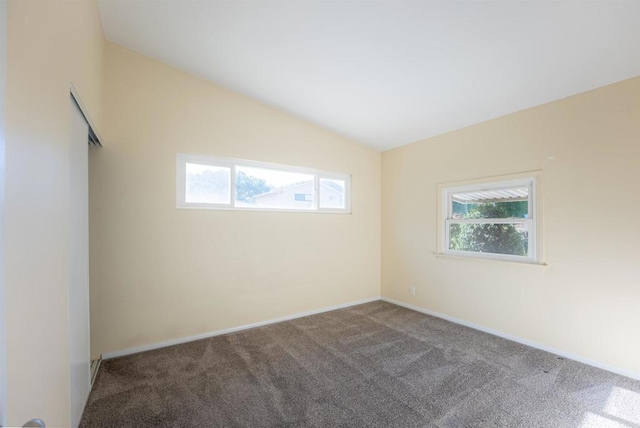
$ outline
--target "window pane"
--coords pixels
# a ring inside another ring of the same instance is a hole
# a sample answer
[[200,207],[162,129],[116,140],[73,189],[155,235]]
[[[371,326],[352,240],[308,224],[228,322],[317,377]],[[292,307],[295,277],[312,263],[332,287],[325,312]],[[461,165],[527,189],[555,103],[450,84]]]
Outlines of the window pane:
[[489,223],[451,223],[449,226],[450,237],[449,244],[449,250],[469,251],[473,252],[528,256],[528,224],[524,223],[509,223],[505,224]]
[[236,180],[235,203],[237,207],[273,208],[286,209],[314,209],[314,175],[264,168],[236,166]]
[[188,203],[203,203],[230,204],[230,168],[224,167],[190,163],[186,163],[186,184],[185,201]]
[[343,180],[320,178],[320,208],[345,209],[345,192],[346,182]]
[[528,201],[529,191],[528,187],[513,187],[509,188],[469,192],[452,194],[452,218],[457,219],[498,218],[528,218]]

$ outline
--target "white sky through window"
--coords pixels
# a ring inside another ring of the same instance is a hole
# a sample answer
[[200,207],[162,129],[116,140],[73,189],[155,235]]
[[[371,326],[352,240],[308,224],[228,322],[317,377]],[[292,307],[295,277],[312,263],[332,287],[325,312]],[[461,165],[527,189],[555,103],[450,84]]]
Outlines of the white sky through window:
[[261,168],[241,166],[236,166],[238,172],[243,172],[248,175],[263,180],[269,185],[274,188],[280,188],[303,182],[313,181],[315,177],[311,174],[307,174]]

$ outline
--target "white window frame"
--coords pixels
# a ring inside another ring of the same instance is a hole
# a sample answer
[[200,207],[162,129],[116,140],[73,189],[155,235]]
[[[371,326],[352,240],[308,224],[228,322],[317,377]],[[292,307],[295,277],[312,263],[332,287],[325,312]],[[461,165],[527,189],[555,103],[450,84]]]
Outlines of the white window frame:
[[[351,213],[351,175],[325,171],[309,168],[225,157],[214,157],[196,154],[180,153],[177,155],[176,178],[176,206],[180,209],[240,210],[245,211],[263,211],[321,213]],[[313,175],[314,179],[314,200],[311,209],[251,207],[235,206],[235,194],[236,172],[237,167],[253,167]],[[186,202],[186,163],[229,168],[230,170],[230,195],[229,203],[218,204],[214,203],[200,203]],[[320,208],[320,179],[328,179],[341,180],[345,182],[345,208]]]
[[[541,262],[541,232],[539,193],[539,171],[534,173],[520,174],[503,177],[475,180],[471,182],[443,184],[439,185],[440,203],[439,229],[440,253],[446,255],[536,264]],[[463,223],[512,224],[517,223],[528,224],[528,255],[524,256],[456,250],[450,250],[450,225]],[[528,213],[527,218],[482,219],[455,219],[452,214],[453,206],[453,194],[462,193],[493,190],[525,186],[529,188],[528,195]]]

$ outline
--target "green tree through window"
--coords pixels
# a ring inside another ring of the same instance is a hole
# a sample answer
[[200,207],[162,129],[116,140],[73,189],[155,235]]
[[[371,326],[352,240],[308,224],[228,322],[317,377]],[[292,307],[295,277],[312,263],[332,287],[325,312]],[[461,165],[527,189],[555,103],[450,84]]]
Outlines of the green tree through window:
[[[507,223],[462,223],[460,224],[452,224],[450,230],[450,249],[455,250],[490,253],[516,255],[523,256],[527,255],[528,241],[528,230],[519,225]],[[453,214],[456,219],[489,219],[526,218],[528,211],[528,201],[494,202],[470,204],[460,203],[453,201]]]
[[272,190],[272,187],[263,179],[248,175],[242,171],[238,171],[236,178],[236,200],[249,203],[253,202],[256,195],[266,193]]

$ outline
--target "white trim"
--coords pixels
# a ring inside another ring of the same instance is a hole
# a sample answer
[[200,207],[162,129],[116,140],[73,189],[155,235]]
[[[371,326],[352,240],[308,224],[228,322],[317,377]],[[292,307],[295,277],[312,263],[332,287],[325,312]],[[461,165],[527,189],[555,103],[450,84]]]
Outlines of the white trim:
[[503,262],[505,261],[514,263],[538,265],[541,264],[530,258],[532,257],[496,253],[480,252],[457,250],[448,250],[447,252],[440,254],[443,256],[449,256],[464,259],[470,258],[475,259],[490,260]]
[[104,353],[101,358],[105,360],[171,346],[227,334],[287,321],[299,318],[354,306],[381,300],[380,297],[371,297],[365,299],[298,313],[293,314],[273,319],[231,328],[204,333],[200,334],[141,346],[115,351]]
[[530,225],[532,222],[532,220],[525,218],[479,218],[477,219],[447,219],[446,221],[450,224],[525,224]]
[[[534,171],[527,173],[513,174],[506,176],[483,178],[465,182],[443,183],[437,185],[437,214],[437,253],[443,255],[512,262],[534,264],[542,264],[541,239],[541,226],[539,186],[541,171]],[[455,250],[449,249],[450,237],[450,225],[464,223],[498,223],[502,224],[523,223],[528,225],[528,250],[526,256]],[[528,213],[527,218],[519,219],[454,219],[452,214],[453,198],[454,193],[507,189],[511,187],[524,187],[529,187],[528,202]]]
[[261,322],[201,334],[187,337],[110,352],[103,354],[101,360],[106,360],[189,342],[223,335],[295,319],[303,317],[346,308],[380,300],[454,323],[528,346],[588,365],[633,379],[640,380],[640,373],[635,372],[608,364],[586,358],[564,351],[493,329],[417,306],[390,298],[382,296],[383,297],[373,297],[352,302],[294,314]]
[[312,207],[315,211],[319,208],[320,204],[320,196],[321,198],[320,191],[320,177],[317,173],[316,175],[315,173],[313,183],[314,193],[312,196],[313,201],[312,202]]
[[476,257],[472,254],[463,256],[452,254],[446,254],[435,252],[431,253],[438,258],[463,261],[469,261],[469,260],[482,262],[497,263],[504,263],[521,266],[528,266],[547,267],[550,265],[546,263],[538,263],[524,262],[515,260],[503,259]]
[[74,100],[88,124],[90,129],[95,135],[100,145],[103,146],[105,145],[104,139],[101,136],[95,124],[92,120],[88,112],[81,100],[81,98],[77,90],[72,83],[70,85],[70,92]]
[[490,328],[486,327],[464,320],[400,301],[383,296],[380,300],[393,304],[454,323],[522,344],[534,348],[560,356],[572,360],[636,380],[640,380],[640,373],[635,372],[605,363],[593,360],[576,355],[569,352],[551,347]]

